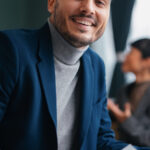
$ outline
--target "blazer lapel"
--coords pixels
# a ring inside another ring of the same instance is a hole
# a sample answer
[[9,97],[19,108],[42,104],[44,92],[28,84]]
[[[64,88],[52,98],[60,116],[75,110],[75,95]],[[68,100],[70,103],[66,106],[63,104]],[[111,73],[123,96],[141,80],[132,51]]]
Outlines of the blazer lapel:
[[[55,73],[53,56],[52,47],[49,28],[47,23],[41,30],[39,45],[39,55],[40,61],[37,66],[39,71],[41,81],[46,100],[49,112],[55,125],[55,127],[57,127],[57,123],[56,104],[56,96],[55,77]],[[83,142],[86,135],[87,134],[91,119],[92,109],[93,96],[95,95],[93,94],[94,88],[94,73],[91,60],[87,50],[81,59],[82,77],[82,95],[80,111],[80,116],[79,120],[80,120],[79,143],[80,149],[81,147]]]
[[93,92],[94,84],[94,73],[90,56],[89,57],[88,50],[83,56],[81,60],[82,76],[82,97],[81,102],[80,119],[80,130],[79,132],[80,136],[79,145],[81,149],[81,147],[83,142],[86,135],[87,134],[91,119],[92,109],[93,96],[94,96]]
[[54,64],[52,48],[50,33],[50,31],[47,23],[41,30],[39,39],[40,37],[39,46],[39,55],[40,61],[37,66],[39,71],[41,81],[43,89],[45,96],[46,101],[48,108],[48,110],[55,125],[55,127],[57,126],[57,122],[56,107],[56,94],[55,79],[55,75]]

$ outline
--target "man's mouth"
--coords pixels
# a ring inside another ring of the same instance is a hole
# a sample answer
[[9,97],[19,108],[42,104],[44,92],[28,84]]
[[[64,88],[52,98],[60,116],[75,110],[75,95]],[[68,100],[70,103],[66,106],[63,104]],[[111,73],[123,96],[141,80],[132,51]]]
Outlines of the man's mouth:
[[92,23],[84,20],[80,20],[76,19],[75,22],[81,24],[88,26],[92,26]]
[[72,20],[77,23],[80,24],[87,26],[95,26],[95,21],[94,23],[93,19],[86,17],[72,17]]

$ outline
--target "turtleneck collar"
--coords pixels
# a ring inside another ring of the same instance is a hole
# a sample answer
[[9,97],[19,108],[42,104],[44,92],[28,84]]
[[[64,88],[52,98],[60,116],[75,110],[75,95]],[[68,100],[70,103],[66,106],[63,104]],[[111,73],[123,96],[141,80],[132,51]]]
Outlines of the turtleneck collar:
[[66,41],[65,41],[59,33],[55,28],[50,22],[48,18],[48,22],[50,29],[52,39],[53,51],[55,58],[62,62],[63,63],[68,65],[72,65],[76,64],[79,60],[80,58],[83,54],[88,48],[88,45],[83,51],[83,49],[81,50],[77,48],[76,48],[71,45]]

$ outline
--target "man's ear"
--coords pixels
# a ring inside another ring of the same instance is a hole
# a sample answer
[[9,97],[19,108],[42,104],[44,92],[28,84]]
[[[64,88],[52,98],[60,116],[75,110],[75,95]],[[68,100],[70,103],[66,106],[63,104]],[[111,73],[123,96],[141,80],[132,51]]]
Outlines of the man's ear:
[[54,11],[55,1],[57,0],[48,0],[48,11],[52,14]]

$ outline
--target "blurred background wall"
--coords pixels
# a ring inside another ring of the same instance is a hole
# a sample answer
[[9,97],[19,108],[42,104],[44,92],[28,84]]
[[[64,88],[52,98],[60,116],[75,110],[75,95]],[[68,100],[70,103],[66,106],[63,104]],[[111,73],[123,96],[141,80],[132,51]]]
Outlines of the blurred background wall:
[[48,15],[47,8],[47,0],[0,0],[0,29],[8,29],[25,28],[37,28],[41,26],[46,20]]
[[[130,81],[134,80],[133,75],[129,74],[130,75],[125,75],[122,73],[120,68],[125,52],[128,51],[129,43],[132,41],[142,37],[146,37],[150,36],[150,23],[149,19],[150,10],[149,8],[150,4],[150,0],[112,0],[111,11],[110,19],[103,37],[91,45],[96,52],[102,57],[106,65],[106,79],[108,95],[111,97],[115,97],[117,93],[121,86]],[[25,28],[38,28],[44,24],[47,20],[48,15],[47,8],[47,0],[12,0],[14,1],[8,0],[0,0],[0,30],[8,29]]]

